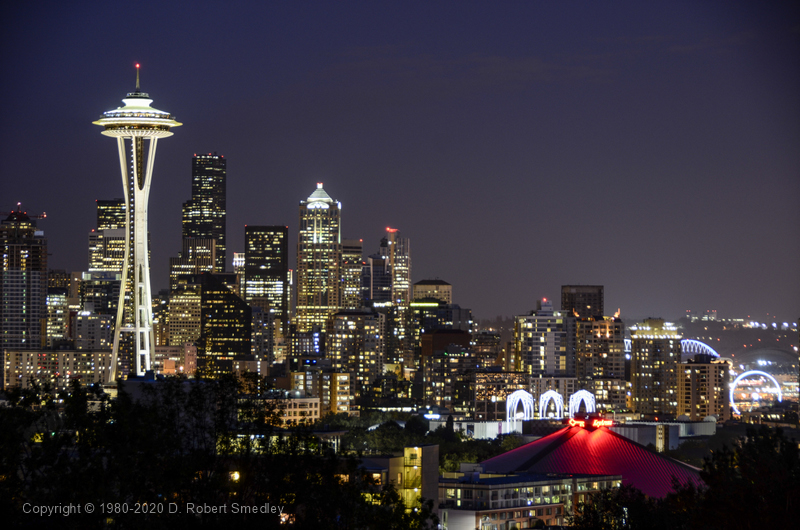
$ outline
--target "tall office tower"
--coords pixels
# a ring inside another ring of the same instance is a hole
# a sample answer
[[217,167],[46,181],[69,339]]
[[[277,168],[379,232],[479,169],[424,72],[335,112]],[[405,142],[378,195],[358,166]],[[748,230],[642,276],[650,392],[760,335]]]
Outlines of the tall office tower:
[[[128,375],[133,359],[133,373],[140,376],[150,369],[151,353],[154,344],[149,266],[147,208],[158,139],[171,136],[170,128],[182,125],[168,113],[152,108],[149,95],[140,91],[139,82],[139,65],[137,65],[137,76],[136,89],[122,100],[125,106],[104,113],[101,118],[93,123],[104,127],[103,135],[116,138],[126,207],[126,236],[125,261],[128,265],[122,271],[122,286],[117,311],[110,381],[117,380],[117,363],[122,369],[122,375]],[[130,141],[130,155],[126,155],[126,140]],[[149,139],[149,148],[145,149],[145,139]]]
[[563,285],[561,289],[561,310],[573,314],[577,313],[580,318],[597,317],[602,318],[604,314],[604,287],[601,285]]
[[410,239],[398,236],[398,229],[387,228],[388,238],[388,252],[389,264],[392,275],[392,301],[394,306],[404,311],[408,309],[412,294],[411,277],[411,262]]
[[342,283],[342,307],[345,309],[357,309],[363,306],[362,294],[361,290],[362,274],[362,262],[363,240],[345,239],[342,243],[342,261],[341,265]]
[[365,304],[370,307],[381,308],[387,308],[391,307],[392,293],[392,275],[388,256],[386,256],[386,245],[388,242],[385,238],[381,241],[382,245],[378,253],[370,255],[364,260],[362,268],[362,298]]
[[183,276],[200,274],[204,272],[214,272],[217,265],[217,253],[216,240],[209,238],[186,238],[182,240],[182,250],[177,258],[170,258],[169,262],[170,266],[170,289],[173,290],[177,288],[179,278]]
[[392,280],[391,284],[392,306],[387,333],[387,356],[391,361],[408,363],[413,358],[414,348],[414,343],[412,339],[410,307],[412,291],[411,280],[411,262],[410,239],[398,236],[398,229],[387,227],[388,240],[387,251]]
[[385,350],[383,330],[385,326],[385,316],[381,313],[370,311],[346,310],[335,313],[330,321],[327,336],[327,357],[332,360],[332,364],[335,371],[352,373],[355,378],[356,395],[361,396],[383,372],[383,367]]
[[632,353],[631,382],[631,404],[634,412],[644,414],[652,414],[675,415],[677,411],[677,372],[682,353],[681,336],[673,325],[661,319],[648,319],[631,327]]
[[288,331],[289,305],[288,256],[288,226],[245,226],[245,228],[245,289],[243,298],[252,306],[256,306],[271,314],[274,321],[280,323],[281,332]]
[[126,229],[126,207],[124,199],[118,198],[119,199],[101,200],[96,200],[97,220],[97,230],[118,229]]
[[47,267],[47,242],[42,231],[37,229],[35,219],[45,217],[29,215],[18,207],[17,211],[12,212],[0,225],[0,248],[3,259],[0,271],[0,347],[4,356],[11,350],[29,350],[42,348],[46,337],[42,330],[46,329],[47,315],[46,299],[48,286]]
[[452,304],[452,285],[440,279],[433,279],[431,280],[423,280],[413,284],[413,299],[431,298],[435,298],[444,302],[447,304]]
[[48,287],[46,296],[47,316],[46,341],[46,348],[52,348],[56,347],[61,343],[68,339],[68,326],[70,314],[67,299],[68,290],[64,288]]
[[521,370],[535,377],[574,377],[575,368],[569,331],[570,319],[575,319],[566,313],[553,310],[552,302],[544,299],[537,303],[537,309],[529,314],[515,317],[515,354],[517,358],[516,365]]
[[254,360],[251,347],[252,335],[252,312],[250,306],[235,293],[236,279],[234,274],[218,274],[202,273],[200,277],[200,336],[197,342],[197,371],[205,376],[215,378],[221,375],[235,372],[240,362]]
[[245,291],[245,252],[234,252],[232,261],[233,271],[237,278],[238,291],[237,293],[240,297],[244,297]]
[[192,198],[183,204],[183,239],[189,238],[212,239],[216,241],[216,267],[214,272],[225,272],[226,268],[226,160],[223,155],[210,154],[204,155],[195,154],[192,160]]
[[342,245],[340,220],[341,204],[333,200],[323,188],[323,183],[318,183],[317,188],[306,200],[300,202],[299,211],[300,221],[297,256],[297,298],[296,317],[297,331],[302,333],[311,331],[315,325],[325,330],[327,317],[341,309],[340,272]]
[[703,421],[707,416],[714,415],[722,422],[730,419],[729,387],[730,379],[730,362],[715,358],[710,355],[698,354],[692,359],[678,365],[678,398],[677,415],[687,415],[691,421]]
[[198,341],[201,331],[201,300],[199,276],[185,276],[180,278],[177,288],[171,291],[169,306],[168,327],[168,345],[181,347],[187,344],[194,344]]
[[[96,200],[97,218],[97,228],[89,233],[89,272],[110,271],[121,273],[125,262],[126,234],[126,209],[124,199],[113,199],[109,200]],[[128,276],[129,280],[133,276],[129,270]]]

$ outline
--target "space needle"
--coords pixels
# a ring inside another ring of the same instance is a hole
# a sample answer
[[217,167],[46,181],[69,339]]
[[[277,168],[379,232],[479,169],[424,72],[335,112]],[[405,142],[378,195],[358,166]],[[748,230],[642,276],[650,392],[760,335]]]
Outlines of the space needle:
[[[124,372],[135,370],[132,375],[142,376],[150,369],[154,340],[149,263],[147,208],[157,144],[158,139],[173,135],[170,129],[181,125],[168,113],[151,107],[152,100],[148,94],[140,91],[139,78],[139,64],[136,64],[136,89],[123,99],[124,106],[104,113],[94,124],[104,127],[102,134],[117,139],[117,143],[126,209],[126,243],[112,354],[110,381],[117,381],[117,363],[120,358]],[[129,365],[131,357],[135,363],[133,367]],[[145,150],[145,139],[149,140],[149,144]]]

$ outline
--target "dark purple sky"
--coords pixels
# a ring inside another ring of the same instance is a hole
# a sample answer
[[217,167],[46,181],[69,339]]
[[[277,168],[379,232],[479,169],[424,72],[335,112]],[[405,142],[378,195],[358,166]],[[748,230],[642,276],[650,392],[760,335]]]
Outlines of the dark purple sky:
[[482,318],[526,313],[541,296],[557,298],[561,283],[605,284],[607,313],[620,306],[624,315],[678,317],[687,309],[717,309],[721,317],[796,319],[800,313],[800,8],[796,2],[689,2],[683,3],[431,2],[238,2],[229,8],[221,2],[16,2],[4,8],[0,38],[3,62],[0,90],[2,96],[0,210],[9,211],[20,200],[28,211],[45,211],[52,268],[86,269],[87,232],[94,226],[94,199],[122,196],[116,147],[92,122],[134,88],[134,62],[142,63],[142,88],[154,98],[154,107],[173,113],[184,125],[159,145],[150,204],[154,286],[166,287],[167,260],[180,249],[181,203],[189,198],[192,153],[216,151],[228,157],[228,252],[243,250],[244,224],[288,224],[295,242],[299,201],[310,194],[319,180],[343,206],[343,236],[364,239],[367,254],[375,250],[386,226],[398,227],[412,242],[413,280],[441,277],[454,285],[455,300]]

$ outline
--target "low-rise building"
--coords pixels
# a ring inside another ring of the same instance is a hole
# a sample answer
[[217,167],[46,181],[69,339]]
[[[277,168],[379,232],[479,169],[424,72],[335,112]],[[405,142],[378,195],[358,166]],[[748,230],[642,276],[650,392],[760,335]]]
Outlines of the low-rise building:
[[592,475],[516,473],[505,474],[497,473],[483,473],[477,464],[469,471],[470,465],[462,464],[463,473],[445,473],[439,480],[439,518],[445,530],[496,530],[512,528],[533,528],[540,520],[546,525],[563,525],[577,504],[588,500],[588,495],[604,488],[620,487],[622,480],[621,475]]

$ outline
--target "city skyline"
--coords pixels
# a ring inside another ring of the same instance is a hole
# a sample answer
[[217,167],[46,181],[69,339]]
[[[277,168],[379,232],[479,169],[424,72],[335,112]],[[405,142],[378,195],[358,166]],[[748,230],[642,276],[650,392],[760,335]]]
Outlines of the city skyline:
[[[8,211],[20,200],[24,210],[49,213],[40,226],[48,235],[51,268],[86,271],[86,233],[94,227],[94,201],[120,197],[116,158],[84,118],[117,106],[116,94],[132,91],[133,63],[142,63],[142,87],[186,124],[160,153],[151,206],[153,291],[167,286],[168,259],[180,250],[182,202],[190,195],[192,154],[216,151],[228,159],[228,255],[244,251],[244,225],[288,225],[290,258],[296,256],[297,204],[318,181],[342,204],[342,239],[363,239],[365,252],[375,247],[389,225],[414,242],[413,282],[438,277],[453,285],[456,302],[480,319],[525,314],[542,298],[558,299],[561,284],[605,285],[607,314],[622,308],[622,319],[654,316],[676,319],[686,310],[717,309],[720,316],[767,320],[766,312],[794,322],[800,312],[800,244],[800,156],[798,10],[796,6],[711,5],[601,6],[495,6],[487,12],[470,3],[457,13],[444,6],[318,6],[305,12],[295,5],[224,9],[208,3],[188,14],[176,4],[154,4],[153,33],[170,27],[173,44],[106,39],[102,48],[82,37],[91,26],[103,35],[112,29],[97,22],[116,13],[112,8],[83,2],[73,10],[62,5],[43,15],[26,6],[13,6],[3,23],[2,47],[9,52],[13,77],[2,80],[0,94],[14,104],[0,126],[6,170],[0,189]],[[195,24],[216,22],[214,34],[192,34]],[[125,36],[141,29],[121,21],[113,34]],[[59,122],[72,133],[66,137],[39,124]]]

